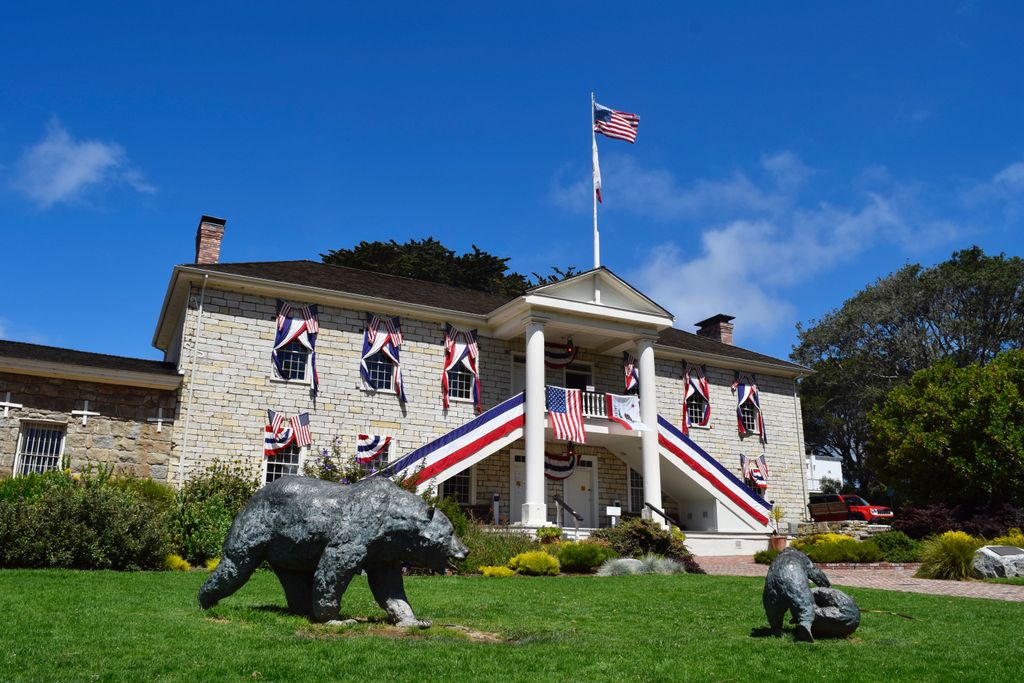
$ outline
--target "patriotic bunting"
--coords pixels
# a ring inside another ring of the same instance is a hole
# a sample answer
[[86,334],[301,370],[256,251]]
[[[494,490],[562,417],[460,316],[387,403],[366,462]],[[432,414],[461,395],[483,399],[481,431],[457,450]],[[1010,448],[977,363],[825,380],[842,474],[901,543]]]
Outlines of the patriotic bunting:
[[264,455],[268,457],[277,455],[288,447],[295,439],[295,434],[292,428],[283,426],[285,422],[283,414],[268,409],[267,413],[268,417],[268,422],[264,430]]
[[[707,380],[702,366],[692,366],[684,361],[684,404],[683,409],[682,432],[688,436],[691,424],[702,427],[708,426],[710,422],[711,408],[709,384]],[[704,401],[703,417],[699,421],[692,423],[688,405],[690,398],[699,397]]]
[[762,443],[767,443],[767,437],[762,413],[759,401],[759,393],[754,375],[736,373],[736,379],[731,388],[737,395],[737,410],[738,430],[740,435],[746,435],[750,433],[746,428],[743,421],[742,409],[744,404],[750,404],[756,412],[759,435]]
[[634,395],[623,395],[605,394],[605,400],[608,419],[621,425],[629,430],[645,431],[650,428],[642,422],[640,415],[640,405],[639,398]]
[[625,384],[625,389],[626,393],[637,393],[639,390],[639,370],[636,358],[627,351],[623,351],[623,360]]
[[569,365],[575,360],[577,353],[577,349],[570,338],[566,344],[547,342],[545,344],[545,364],[548,368],[555,369],[561,369]]
[[755,458],[749,458],[741,453],[740,458],[741,468],[744,480],[748,481],[754,488],[761,489],[767,489],[768,485],[768,470],[765,456],[763,454]]
[[358,463],[363,464],[368,464],[388,452],[392,437],[375,435],[357,434],[357,454],[355,458]]
[[301,318],[293,318],[291,314],[294,309],[291,305],[281,300],[277,300],[276,333],[272,354],[272,362],[277,377],[285,379],[284,370],[282,364],[283,360],[279,353],[282,348],[293,342],[297,342],[309,351],[307,377],[314,393],[318,392],[319,380],[316,365],[316,356],[315,351],[316,339],[319,331],[318,310],[316,305],[303,306],[299,309]]
[[445,362],[442,374],[442,392],[444,409],[449,409],[449,382],[448,373],[460,364],[474,376],[472,391],[472,396],[477,412],[481,411],[479,368],[479,354],[477,330],[463,331],[446,323],[445,350]]
[[374,382],[367,365],[367,359],[376,354],[381,353],[390,360],[393,366],[392,384],[397,397],[402,402],[406,402],[399,353],[403,339],[399,318],[382,319],[373,314],[368,314],[364,337],[364,344],[361,358],[360,371],[363,387],[370,390],[376,391],[380,389]]
[[586,437],[582,408],[581,390],[575,389],[568,389],[560,387],[546,386],[546,393],[547,410],[554,433],[555,438],[578,443],[586,443]]
[[567,478],[573,474],[576,468],[577,462],[577,457],[573,449],[567,449],[566,454],[554,454],[545,452],[545,477],[552,480],[562,480]]

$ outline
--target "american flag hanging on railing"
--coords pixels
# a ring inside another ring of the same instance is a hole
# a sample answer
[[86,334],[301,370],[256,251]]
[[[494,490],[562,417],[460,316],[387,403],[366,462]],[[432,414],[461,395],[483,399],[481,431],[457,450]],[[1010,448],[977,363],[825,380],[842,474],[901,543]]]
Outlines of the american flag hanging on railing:
[[546,398],[548,414],[555,438],[578,443],[586,443],[586,436],[582,408],[581,391],[577,389],[569,389],[560,387],[546,386]]

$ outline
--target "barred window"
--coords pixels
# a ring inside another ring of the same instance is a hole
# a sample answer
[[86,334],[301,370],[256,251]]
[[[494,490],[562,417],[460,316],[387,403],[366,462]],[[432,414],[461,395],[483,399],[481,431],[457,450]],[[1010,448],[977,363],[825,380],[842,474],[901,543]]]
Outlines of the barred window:
[[269,483],[284,476],[296,476],[300,475],[301,449],[293,442],[280,452],[274,455],[265,458],[265,483]]
[[379,352],[366,359],[366,364],[372,384],[379,390],[389,390],[393,388],[393,379],[394,367],[391,359],[382,352]]
[[686,407],[690,425],[700,425],[703,421],[706,410],[707,402],[703,397],[698,394],[690,397],[686,402]]
[[471,505],[471,474],[468,468],[446,480],[439,485],[439,490],[438,495],[442,498],[451,498],[461,505]]
[[282,378],[290,380],[305,380],[309,354],[309,350],[297,340],[293,340],[277,352],[280,360]]
[[16,474],[25,475],[59,469],[63,449],[65,426],[54,424],[22,423],[17,455]]
[[629,511],[635,513],[639,513],[643,511],[644,503],[644,487],[643,476],[635,470],[631,468],[629,470]]
[[754,433],[758,432],[757,410],[748,402],[741,405],[741,416],[744,427],[748,432]]
[[448,382],[448,397],[458,399],[472,399],[473,387],[475,383],[475,376],[460,362],[457,366],[447,372]]

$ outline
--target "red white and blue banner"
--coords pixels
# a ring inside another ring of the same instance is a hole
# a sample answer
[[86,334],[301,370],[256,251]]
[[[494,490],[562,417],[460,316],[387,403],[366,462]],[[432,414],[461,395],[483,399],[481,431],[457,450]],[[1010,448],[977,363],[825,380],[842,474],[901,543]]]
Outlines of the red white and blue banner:
[[388,436],[357,434],[357,453],[355,457],[356,462],[363,464],[367,464],[387,454],[392,437]]
[[567,478],[573,474],[576,468],[577,462],[577,457],[575,452],[570,451],[563,454],[556,454],[545,452],[545,477],[554,480],[562,480]]
[[754,375],[737,373],[732,389],[737,394],[737,411],[738,431],[740,435],[746,435],[750,433],[744,424],[743,417],[743,404],[748,404],[756,411],[758,431],[762,443],[767,443],[767,438],[763,416],[759,401],[759,393]]
[[396,475],[412,477],[415,484],[421,485],[435,479],[442,481],[447,478],[446,473],[467,459],[490,447],[494,448],[521,437],[525,421],[525,393],[520,393],[483,413],[467,423],[402,457],[378,472],[378,475],[391,476]]
[[264,455],[268,457],[274,456],[279,454],[295,441],[295,433],[291,427],[286,427],[284,415],[275,411],[267,409],[267,424],[264,430]]
[[580,389],[569,389],[548,385],[546,389],[546,402],[549,420],[556,439],[561,439],[577,443],[585,443],[586,437],[582,407],[582,397]]
[[663,455],[682,463],[706,481],[759,525],[768,527],[771,505],[760,496],[753,492],[738,478],[663,417],[659,415],[658,420],[659,447]]
[[478,335],[476,330],[463,331],[446,323],[445,348],[445,361],[442,376],[442,386],[443,404],[445,409],[449,409],[449,372],[461,364],[474,378],[472,389],[472,399],[477,411],[481,412]]
[[573,362],[577,354],[577,349],[570,338],[567,343],[545,342],[545,364],[548,368],[555,369],[560,369],[564,368]]
[[[689,435],[689,426],[707,427],[710,422],[711,412],[710,391],[703,367],[690,365],[684,361],[684,398],[682,428],[683,433]],[[692,422],[688,404],[692,399],[697,397],[703,399],[704,408],[702,418],[698,421]]]
[[362,383],[365,389],[376,391],[382,388],[376,385],[368,369],[367,360],[378,353],[382,354],[391,361],[393,367],[392,384],[394,391],[401,402],[406,402],[399,355],[403,339],[399,318],[383,319],[373,314],[368,314],[364,337],[364,343],[361,357],[360,372]]
[[617,423],[629,430],[645,431],[649,429],[647,425],[643,423],[640,414],[640,406],[639,397],[632,395],[623,395],[605,394],[606,411],[609,420]]
[[281,300],[277,300],[276,333],[272,354],[272,362],[277,378],[285,378],[282,362],[279,351],[292,342],[297,342],[309,351],[307,378],[314,393],[318,392],[319,380],[316,365],[316,356],[315,351],[316,339],[319,331],[318,310],[316,305],[303,306],[299,309],[301,318],[292,317],[293,307],[289,304]]
[[758,489],[767,489],[768,485],[768,470],[765,455],[763,454],[755,458],[749,458],[741,453],[740,458],[741,468],[744,479],[750,482],[752,486]]
[[636,358],[627,351],[623,351],[623,364],[625,383],[624,388],[627,394],[632,393],[637,393],[639,390],[639,370]]

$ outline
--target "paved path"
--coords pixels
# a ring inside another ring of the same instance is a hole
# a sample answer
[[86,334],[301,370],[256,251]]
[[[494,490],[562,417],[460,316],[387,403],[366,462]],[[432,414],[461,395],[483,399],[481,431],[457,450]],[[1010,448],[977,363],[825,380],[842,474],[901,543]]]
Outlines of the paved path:
[[[971,581],[948,581],[913,578],[913,570],[901,569],[825,569],[829,579],[836,585],[960,597],[969,597],[1024,602],[1024,586]],[[755,564],[750,556],[704,556],[695,558],[709,575],[764,576],[768,566]]]

